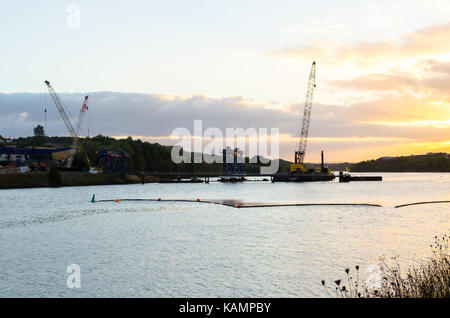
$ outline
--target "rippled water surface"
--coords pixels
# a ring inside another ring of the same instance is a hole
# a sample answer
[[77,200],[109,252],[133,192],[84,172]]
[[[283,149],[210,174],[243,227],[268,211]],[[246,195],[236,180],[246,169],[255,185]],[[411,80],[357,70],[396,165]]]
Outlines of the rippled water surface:
[[[395,205],[419,201],[450,200],[450,174],[383,174],[384,182],[355,182],[341,185],[337,182],[305,183],[278,183],[252,182],[240,184],[158,184],[40,189],[0,190],[0,297],[310,297],[325,296],[320,281],[341,278],[345,267],[360,265],[363,276],[368,265],[379,263],[379,256],[399,256],[401,264],[411,264],[428,256],[435,235],[449,232],[450,204],[425,205],[394,209]],[[145,202],[89,203],[93,193],[99,199],[134,198],[193,199],[231,199],[239,201],[281,203],[378,203],[384,207],[281,207],[242,209],[197,203]],[[82,289],[73,290],[66,288],[66,267],[71,264],[78,264],[81,268]]]

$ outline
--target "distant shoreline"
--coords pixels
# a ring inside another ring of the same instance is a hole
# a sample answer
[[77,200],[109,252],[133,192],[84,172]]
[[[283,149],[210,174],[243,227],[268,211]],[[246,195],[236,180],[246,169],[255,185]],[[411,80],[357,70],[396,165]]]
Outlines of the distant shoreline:
[[[143,182],[142,178],[136,175],[117,175],[95,174],[89,174],[81,172],[61,172],[61,179],[62,183],[59,185],[52,185],[46,172],[37,172],[33,173],[22,173],[24,174],[17,173],[0,175],[0,190],[13,189],[45,188],[69,187],[80,186],[116,185],[133,184],[138,184]],[[144,177],[144,183],[151,183],[157,181],[153,178],[149,177]]]
[[[44,188],[74,187],[81,186],[119,185],[149,183],[158,183],[160,179],[150,176],[146,176],[142,177],[137,175],[118,175],[96,174],[91,174],[80,172],[60,172],[62,184],[56,186],[51,184],[47,172],[35,172],[31,173],[22,173],[6,174],[0,175],[0,190],[17,189]],[[383,173],[387,174],[398,173],[450,173],[447,171],[438,172],[434,171],[423,171],[419,172],[413,171],[407,171],[389,172],[381,171],[377,172],[373,171],[359,171],[353,173]]]

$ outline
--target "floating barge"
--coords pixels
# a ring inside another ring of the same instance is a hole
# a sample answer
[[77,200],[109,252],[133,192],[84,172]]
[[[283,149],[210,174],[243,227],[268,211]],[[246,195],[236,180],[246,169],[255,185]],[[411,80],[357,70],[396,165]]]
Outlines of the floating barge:
[[246,181],[248,180],[244,177],[222,177],[217,180],[218,182],[227,183],[241,183]]
[[335,179],[335,175],[326,173],[306,173],[302,174],[294,174],[278,175],[274,175],[272,178],[272,182],[310,182],[327,181],[331,181]]
[[205,183],[205,181],[195,177],[187,179],[183,178],[168,178],[160,179],[158,183]]
[[291,165],[291,173],[282,175],[280,174],[272,176],[272,182],[312,182],[329,181],[333,181],[336,177],[329,168],[325,166],[324,161],[324,153],[322,150],[321,157],[321,165],[319,169],[310,169],[306,170],[293,169],[293,167],[298,168],[294,166],[301,166],[297,164]]
[[349,174],[344,174],[341,172],[339,176],[339,182],[342,183],[346,183],[352,181],[382,181],[382,177],[380,176],[353,176]]

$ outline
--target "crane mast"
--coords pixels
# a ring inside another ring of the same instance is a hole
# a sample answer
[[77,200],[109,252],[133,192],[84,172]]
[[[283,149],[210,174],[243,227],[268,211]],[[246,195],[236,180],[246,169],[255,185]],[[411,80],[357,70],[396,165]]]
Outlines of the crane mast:
[[304,171],[306,170],[303,165],[306,153],[309,130],[311,117],[312,105],[314,93],[316,86],[316,62],[313,62],[309,77],[307,89],[306,100],[304,110],[303,120],[301,130],[300,138],[298,146],[298,151],[295,152],[295,164],[293,164],[291,168],[291,172]]
[[86,96],[81,110],[79,116],[78,121],[76,126],[77,131],[73,126],[67,114],[66,108],[59,97],[54,89],[51,85],[49,81],[45,81],[46,86],[47,85],[49,93],[65,125],[68,130],[70,135],[73,139],[73,146],[65,167],[70,168],[72,165],[73,161],[76,150],[78,150],[82,156],[85,162],[90,169],[90,162],[83,148],[78,143],[78,135],[81,129],[81,124],[84,117],[84,114],[87,109],[87,104],[88,96]]
[[68,158],[66,165],[67,168],[71,168],[77,149],[79,150],[80,148],[79,143],[78,145],[79,136],[81,132],[81,128],[84,118],[84,116],[88,108],[87,105],[88,100],[89,96],[85,96],[85,98],[81,109],[79,114],[78,119],[76,126],[76,134],[77,135],[73,136],[73,140],[72,149]]
[[65,109],[65,107],[54,89],[51,85],[49,81],[45,81],[45,83],[48,87],[49,93],[56,106],[59,113],[64,122],[65,125],[69,132],[72,137],[76,135],[75,129],[74,129]]
[[314,91],[316,87],[316,64],[317,63],[313,62],[308,82],[306,100],[304,110],[303,121],[301,130],[301,134],[299,143],[298,150],[295,154],[295,163],[303,164],[306,152],[311,116],[313,96],[314,96]]

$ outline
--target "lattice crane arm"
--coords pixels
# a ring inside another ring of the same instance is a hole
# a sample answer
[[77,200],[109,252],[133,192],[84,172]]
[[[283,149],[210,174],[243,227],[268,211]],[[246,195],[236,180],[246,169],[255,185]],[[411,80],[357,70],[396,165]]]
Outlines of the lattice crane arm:
[[84,160],[90,169],[90,162],[85,152],[82,148],[78,143],[78,135],[81,127],[82,119],[87,108],[87,97],[86,97],[78,120],[77,127],[77,131],[73,126],[67,113],[66,108],[56,92],[52,86],[49,81],[45,81],[46,86],[47,85],[49,93],[65,125],[68,130],[70,135],[73,139],[73,146],[71,154],[70,154],[67,162],[66,167],[70,168],[72,164],[74,156],[75,150],[79,150]]
[[76,126],[76,135],[73,139],[72,149],[68,158],[67,162],[66,167],[71,168],[77,150],[81,153],[89,167],[90,163],[88,158],[86,154],[84,154],[84,148],[83,150],[80,144],[79,146],[79,136],[81,132],[81,130],[82,124],[84,120],[85,114],[88,108],[87,104],[89,96],[85,96],[85,98],[81,109],[79,114],[78,119]]
[[70,120],[68,114],[67,116],[66,108],[62,102],[54,89],[51,85],[49,81],[44,81],[47,86],[51,97],[55,104],[57,109],[61,116],[67,129],[68,129],[69,133],[72,137],[76,136],[76,132]]
[[306,100],[304,110],[303,120],[301,130],[300,140],[298,146],[298,150],[295,154],[295,163],[301,165],[303,164],[306,153],[309,130],[311,117],[312,105],[314,93],[316,86],[316,62],[313,62],[309,77],[307,89]]

